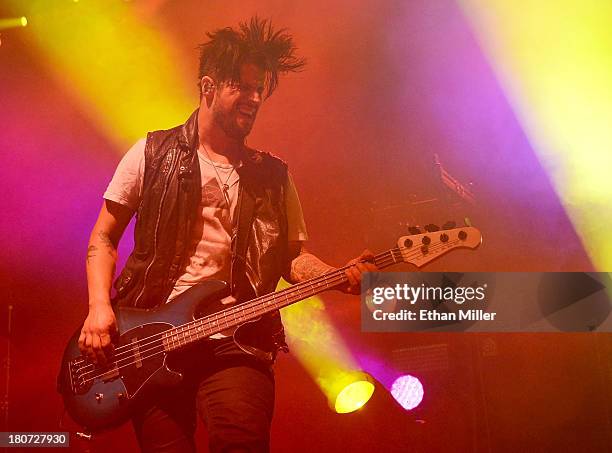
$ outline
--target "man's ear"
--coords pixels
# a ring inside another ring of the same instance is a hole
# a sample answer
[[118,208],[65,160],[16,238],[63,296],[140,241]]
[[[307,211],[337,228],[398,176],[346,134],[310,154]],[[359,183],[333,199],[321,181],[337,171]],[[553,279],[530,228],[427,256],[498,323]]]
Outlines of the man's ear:
[[206,75],[201,78],[200,83],[201,93],[203,96],[207,96],[212,95],[214,91],[216,86],[214,81],[210,76]]

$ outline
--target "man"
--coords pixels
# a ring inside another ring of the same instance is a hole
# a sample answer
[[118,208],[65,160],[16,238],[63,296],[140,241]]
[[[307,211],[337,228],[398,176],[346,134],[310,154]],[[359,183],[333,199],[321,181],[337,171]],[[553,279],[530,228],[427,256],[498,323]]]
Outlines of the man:
[[[201,46],[199,82],[201,104],[184,125],[165,131],[154,131],[133,146],[123,158],[104,196],[105,200],[90,238],[87,259],[89,310],[78,342],[82,352],[102,364],[111,354],[116,325],[110,294],[117,256],[116,248],[126,226],[136,212],[135,247],[115,285],[114,304],[147,308],[168,302],[198,283],[212,278],[228,281],[234,298],[241,301],[273,291],[281,276],[294,283],[309,279],[334,269],[303,249],[307,235],[296,190],[285,164],[274,156],[246,147],[245,140],[253,126],[264,97],[273,93],[280,74],[300,70],[305,62],[296,56],[292,37],[283,30],[274,31],[269,22],[255,18],[236,29],[226,28],[208,34],[209,41]],[[180,387],[138,411],[133,422],[142,451],[193,451],[196,411],[207,425],[211,451],[267,451],[274,398],[274,383],[271,366],[278,349],[286,348],[280,317],[277,311],[254,324],[243,346],[229,338],[218,340],[212,348],[195,347],[178,354],[173,364],[184,371],[185,380]],[[370,252],[365,252],[345,271],[349,282],[342,290],[354,294],[358,292],[362,272],[375,270]]]

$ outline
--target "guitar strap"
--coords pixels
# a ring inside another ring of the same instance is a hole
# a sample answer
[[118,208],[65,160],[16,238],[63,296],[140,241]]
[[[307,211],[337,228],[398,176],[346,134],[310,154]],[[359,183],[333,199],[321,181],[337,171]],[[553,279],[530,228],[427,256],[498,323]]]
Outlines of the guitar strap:
[[238,278],[234,277],[241,275],[245,272],[246,254],[255,205],[255,199],[251,190],[245,189],[244,185],[241,180],[239,191],[238,204],[237,208],[238,214],[234,227],[232,246],[232,254],[230,274],[230,285],[233,296],[238,291]]

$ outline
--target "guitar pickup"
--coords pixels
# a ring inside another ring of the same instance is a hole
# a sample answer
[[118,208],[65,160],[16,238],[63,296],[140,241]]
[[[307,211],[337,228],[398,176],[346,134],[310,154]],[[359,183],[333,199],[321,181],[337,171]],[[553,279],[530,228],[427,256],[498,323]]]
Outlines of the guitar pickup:
[[138,345],[138,339],[133,337],[131,341],[132,345],[132,350],[134,358],[134,364],[136,368],[141,368],[142,366],[142,359],[139,346]]

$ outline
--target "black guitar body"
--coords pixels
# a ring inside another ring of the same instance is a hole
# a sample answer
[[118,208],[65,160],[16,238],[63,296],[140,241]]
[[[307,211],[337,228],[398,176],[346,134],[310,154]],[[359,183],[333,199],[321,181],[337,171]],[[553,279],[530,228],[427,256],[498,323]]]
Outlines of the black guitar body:
[[[78,347],[79,329],[70,340],[65,350],[58,380],[58,389],[62,395],[67,412],[80,425],[92,432],[121,425],[130,418],[134,406],[150,395],[182,382],[182,374],[169,368],[168,359],[173,354],[164,352],[163,338],[160,334],[173,328],[187,324],[195,319],[219,312],[228,307],[220,302],[228,294],[227,283],[213,280],[198,284],[176,298],[171,302],[150,310],[120,307],[115,310],[119,337],[114,343],[116,354],[114,363],[104,368],[94,365],[83,358]],[[250,352],[237,342],[245,351]]]

